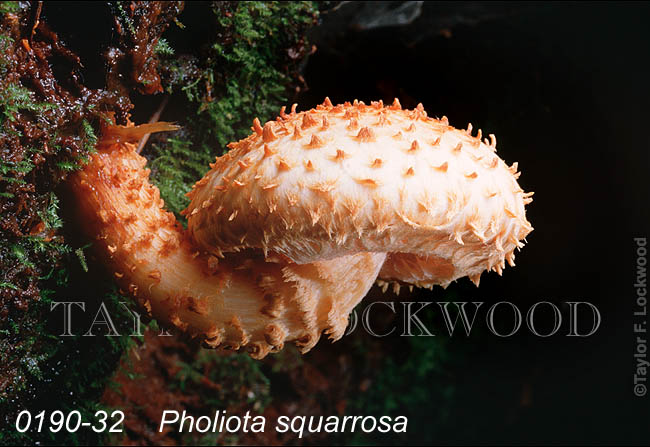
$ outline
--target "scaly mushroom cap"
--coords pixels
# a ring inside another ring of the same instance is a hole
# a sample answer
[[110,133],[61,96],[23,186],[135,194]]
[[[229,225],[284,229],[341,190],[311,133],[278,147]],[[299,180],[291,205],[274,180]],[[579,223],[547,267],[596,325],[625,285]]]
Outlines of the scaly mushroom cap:
[[446,119],[429,119],[421,104],[414,110],[402,110],[397,99],[390,107],[376,101],[368,105],[357,102],[334,106],[328,101],[309,111],[296,113],[295,108],[262,126],[256,119],[251,136],[229,146],[232,150],[216,160],[208,174],[196,184],[190,193],[191,203],[186,210],[189,232],[201,248],[218,255],[250,248],[263,250],[268,260],[282,259],[298,264],[308,264],[363,252],[389,253],[379,275],[380,279],[406,282],[420,286],[445,285],[458,278],[468,275],[477,285],[482,271],[494,269],[500,274],[506,259],[513,265],[514,251],[532,228],[525,217],[525,205],[532,200],[518,185],[517,164],[509,167],[495,154],[496,139],[481,141],[481,130],[473,137],[471,127],[461,131],[450,126]]

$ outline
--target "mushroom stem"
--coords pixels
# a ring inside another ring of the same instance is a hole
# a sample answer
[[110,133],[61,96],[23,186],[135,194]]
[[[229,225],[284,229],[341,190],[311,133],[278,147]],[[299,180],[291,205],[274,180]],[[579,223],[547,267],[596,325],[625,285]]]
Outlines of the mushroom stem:
[[147,160],[136,153],[134,142],[144,133],[160,130],[147,125],[125,128],[111,126],[86,167],[70,177],[70,188],[76,200],[78,216],[99,257],[106,263],[123,291],[132,295],[144,309],[161,322],[173,325],[203,340],[206,346],[236,349],[243,347],[254,357],[260,358],[268,353],[281,349],[285,341],[294,341],[306,352],[318,341],[323,330],[336,340],[343,335],[347,324],[347,315],[372,285],[385,259],[385,253],[360,253],[338,260],[299,265],[284,261],[266,262],[260,249],[230,254],[222,258],[198,250],[173,214],[166,211],[158,189],[149,182],[149,170],[144,168]]

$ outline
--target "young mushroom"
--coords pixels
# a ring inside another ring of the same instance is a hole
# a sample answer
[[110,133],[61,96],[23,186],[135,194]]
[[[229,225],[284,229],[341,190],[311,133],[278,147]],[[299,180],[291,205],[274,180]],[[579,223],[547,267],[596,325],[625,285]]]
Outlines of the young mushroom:
[[349,313],[375,282],[422,286],[445,285],[466,275],[478,285],[481,272],[495,269],[500,275],[506,260],[513,266],[514,249],[523,246],[521,240],[533,229],[525,217],[525,205],[532,200],[517,184],[516,164],[509,168],[495,153],[496,139],[481,141],[481,135],[449,126],[446,119],[430,119],[420,104],[415,110],[402,110],[397,99],[390,107],[376,101],[368,105],[358,101],[335,106],[327,101],[310,111],[285,113],[263,125],[256,119],[250,137],[229,145],[230,151],[217,160],[189,194],[191,202],[185,212],[189,227],[185,231],[164,208],[158,190],[149,183],[145,159],[137,154],[133,142],[144,133],[170,129],[165,123],[134,127],[108,126],[89,164],[70,179],[84,227],[120,285],[156,318],[202,339],[207,346],[246,350],[258,358],[282,348],[285,342],[294,341],[304,352],[314,346],[323,331],[335,340],[344,334]]

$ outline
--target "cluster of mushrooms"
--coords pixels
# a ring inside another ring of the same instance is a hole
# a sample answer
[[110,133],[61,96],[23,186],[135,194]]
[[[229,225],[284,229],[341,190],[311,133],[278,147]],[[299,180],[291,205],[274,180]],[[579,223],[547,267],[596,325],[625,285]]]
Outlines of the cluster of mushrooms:
[[532,200],[517,184],[517,164],[508,167],[495,153],[496,138],[472,134],[471,124],[465,131],[450,127],[446,118],[431,119],[420,104],[415,110],[403,110],[397,100],[388,107],[380,101],[368,105],[357,101],[334,106],[327,98],[323,104],[304,112],[282,110],[279,117],[262,125],[256,118],[250,136],[228,146],[230,151],[217,159],[189,194],[192,202],[184,212],[189,223],[186,231],[167,210],[157,188],[150,183],[145,159],[136,153],[136,141],[145,133],[172,128],[167,123],[107,127],[88,165],[70,179],[82,222],[100,258],[104,260],[118,283],[153,317],[203,340],[205,346],[247,350],[255,359],[279,350],[290,340],[306,352],[316,344],[323,332],[336,341],[346,330],[349,313],[373,285],[406,284],[421,287],[444,286],[466,275],[477,285],[483,270],[501,272],[507,262],[514,266],[514,251],[532,229],[525,216],[525,205]]

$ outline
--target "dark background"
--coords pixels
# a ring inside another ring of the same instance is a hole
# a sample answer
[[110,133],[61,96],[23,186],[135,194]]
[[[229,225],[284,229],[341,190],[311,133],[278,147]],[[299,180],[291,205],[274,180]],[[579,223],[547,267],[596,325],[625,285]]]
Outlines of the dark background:
[[[565,321],[558,335],[542,340],[523,329],[512,338],[500,339],[484,331],[469,338],[451,338],[448,355],[463,355],[462,361],[451,362],[443,371],[455,388],[451,401],[431,402],[421,408],[402,409],[422,417],[411,418],[405,444],[443,443],[570,444],[649,444],[649,397],[635,398],[632,391],[635,362],[633,326],[636,237],[648,236],[650,130],[648,120],[650,65],[650,6],[646,3],[437,3],[349,3],[322,14],[322,22],[309,36],[317,48],[303,69],[306,86],[294,98],[302,110],[318,105],[328,95],[334,103],[355,100],[391,102],[396,95],[408,109],[422,102],[430,116],[447,116],[454,127],[465,128],[468,122],[498,137],[497,153],[509,164],[518,161],[522,174],[518,182],[525,191],[535,191],[534,200],[526,213],[535,230],[528,236],[528,243],[516,257],[516,268],[506,268],[503,277],[484,273],[479,290],[464,279],[446,290],[417,291],[407,299],[414,301],[444,301],[452,295],[460,301],[515,302],[523,312],[538,300],[556,302],[567,318],[566,301],[589,301],[599,308],[603,321],[597,334],[583,339],[563,336],[569,330]],[[101,87],[103,61],[96,41],[88,41],[89,50],[83,50],[81,36],[92,33],[96,40],[110,41],[111,23],[98,20],[77,20],[86,13],[106,14],[107,6],[76,4],[75,28],[65,26],[72,18],[48,4],[52,27],[69,30],[68,37],[84,55],[86,84]],[[159,102],[136,96],[133,120],[145,122]],[[182,20],[192,29],[206,21],[189,7]],[[386,338],[386,352],[399,351],[400,338]],[[350,343],[343,340],[330,350],[347,349]],[[173,98],[163,119],[172,120]],[[440,386],[433,375],[430,389]],[[445,423],[438,421],[444,405]],[[406,390],[412,378],[403,377]]]
[[[575,4],[443,3],[425,2],[418,14],[416,6],[346,4],[323,16],[323,23],[311,36],[318,49],[306,64],[304,77],[310,89],[300,96],[301,108],[312,107],[328,95],[334,103],[355,99],[391,101],[396,95],[407,108],[422,102],[430,116],[448,116],[452,126],[464,128],[468,122],[498,137],[497,153],[509,164],[519,161],[522,189],[536,192],[527,214],[535,229],[516,259],[516,269],[506,268],[503,277],[484,273],[479,290],[463,283],[456,286],[462,301],[514,301],[524,311],[536,301],[590,301],[600,309],[603,324],[595,335],[582,339],[559,335],[568,332],[567,321],[557,336],[542,340],[524,331],[508,340],[490,336],[481,341],[464,368],[452,370],[457,386],[448,424],[432,439],[453,443],[648,443],[649,398],[633,397],[633,312],[635,304],[635,237],[648,236],[650,130],[648,123],[650,32],[648,3]],[[409,426],[412,442],[420,442],[427,426]],[[417,300],[441,300],[440,290],[419,292]],[[416,17],[408,23],[395,24],[399,13]],[[394,25],[372,26],[381,22]]]

